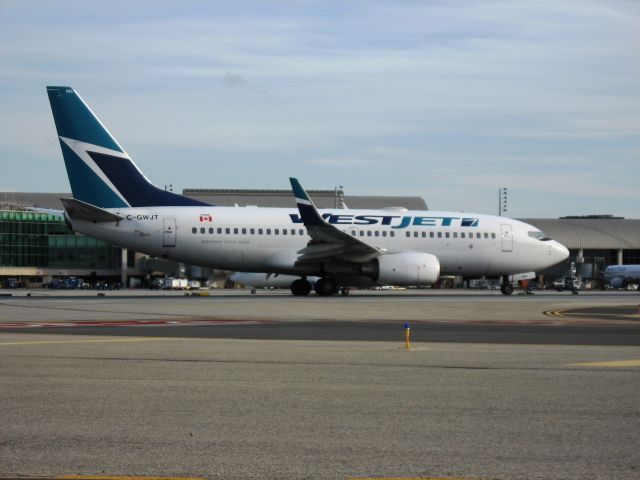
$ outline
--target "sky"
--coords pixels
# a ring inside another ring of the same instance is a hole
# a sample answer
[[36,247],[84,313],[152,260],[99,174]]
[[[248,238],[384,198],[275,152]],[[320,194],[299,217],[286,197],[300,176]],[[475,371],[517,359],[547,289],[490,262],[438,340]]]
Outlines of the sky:
[[593,214],[611,214],[640,219],[640,1],[630,0],[346,1],[70,1],[0,0],[0,191],[70,191],[44,86],[71,85],[83,98],[151,181],[158,185],[173,184],[175,192],[187,188],[290,188],[288,177],[295,176],[309,189],[331,189],[342,184],[347,195],[422,195],[431,209],[497,214],[499,187],[509,188],[507,215],[519,218]]

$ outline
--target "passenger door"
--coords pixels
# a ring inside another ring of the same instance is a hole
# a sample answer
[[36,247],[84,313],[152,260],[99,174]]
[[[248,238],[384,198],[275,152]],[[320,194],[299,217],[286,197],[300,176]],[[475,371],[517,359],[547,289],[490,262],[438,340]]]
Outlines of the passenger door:
[[512,226],[508,224],[501,224],[502,237],[501,235],[502,241],[502,252],[513,252],[513,237]]
[[163,247],[176,247],[176,218],[163,218]]

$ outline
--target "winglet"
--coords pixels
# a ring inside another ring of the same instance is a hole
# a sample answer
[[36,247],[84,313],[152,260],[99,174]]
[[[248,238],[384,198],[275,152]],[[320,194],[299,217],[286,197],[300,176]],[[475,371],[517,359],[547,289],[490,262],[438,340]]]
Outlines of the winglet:
[[325,223],[311,199],[298,180],[295,178],[290,177],[290,181],[292,186],[293,192],[300,215],[303,223],[306,227],[324,224]]

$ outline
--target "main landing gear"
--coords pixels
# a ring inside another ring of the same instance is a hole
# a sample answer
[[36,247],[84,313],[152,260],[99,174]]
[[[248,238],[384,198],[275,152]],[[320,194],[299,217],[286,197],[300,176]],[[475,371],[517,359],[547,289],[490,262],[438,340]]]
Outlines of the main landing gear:
[[291,291],[294,296],[305,296],[309,294],[311,290],[311,286],[310,282],[303,278],[296,280],[292,282],[291,287]]
[[[313,287],[317,295],[322,296],[330,296],[339,293],[343,295],[348,295],[350,292],[349,288],[337,286],[331,279],[322,278],[316,281]],[[298,279],[292,282],[291,287],[291,291],[294,296],[305,296],[309,294],[311,290],[311,283],[303,277],[302,279]]]

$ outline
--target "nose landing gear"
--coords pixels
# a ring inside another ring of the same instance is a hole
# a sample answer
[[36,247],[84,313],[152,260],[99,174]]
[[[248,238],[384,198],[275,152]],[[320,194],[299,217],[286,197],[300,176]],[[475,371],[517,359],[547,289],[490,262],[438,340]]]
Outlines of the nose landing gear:
[[507,281],[506,281],[502,283],[500,291],[505,295],[510,295],[514,292],[514,288],[511,282]]

